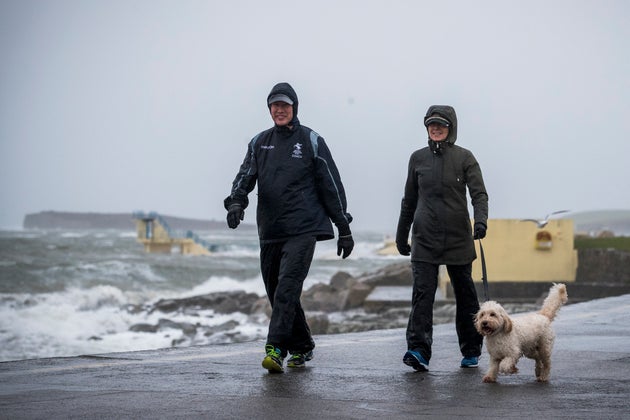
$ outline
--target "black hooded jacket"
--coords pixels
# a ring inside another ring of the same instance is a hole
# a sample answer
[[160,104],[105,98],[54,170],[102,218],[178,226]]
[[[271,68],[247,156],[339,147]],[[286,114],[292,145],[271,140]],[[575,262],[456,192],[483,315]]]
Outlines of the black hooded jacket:
[[235,203],[246,209],[248,202],[248,194],[258,185],[257,221],[259,238],[264,243],[284,240],[291,237],[310,233],[319,240],[334,239],[331,221],[337,226],[340,235],[349,235],[352,217],[348,213],[345,192],[339,173],[324,139],[308,127],[301,125],[297,116],[298,110],[298,98],[292,87],[287,83],[278,83],[271,91],[267,99],[276,94],[286,94],[293,102],[293,119],[288,126],[275,126],[256,135],[249,143],[246,155],[233,184],[230,195],[223,201],[226,209]]
[[440,143],[429,140],[429,145],[414,152],[410,157],[407,176],[396,238],[397,243],[407,243],[410,229],[413,222],[411,260],[438,264],[461,265],[471,263],[476,257],[467,202],[467,187],[469,191],[474,212],[474,222],[487,226],[488,210],[488,198],[479,164],[471,152],[454,144],[457,138],[457,119],[455,111],[451,106],[435,105],[428,109],[425,119],[435,114],[445,117],[450,123],[448,138]]

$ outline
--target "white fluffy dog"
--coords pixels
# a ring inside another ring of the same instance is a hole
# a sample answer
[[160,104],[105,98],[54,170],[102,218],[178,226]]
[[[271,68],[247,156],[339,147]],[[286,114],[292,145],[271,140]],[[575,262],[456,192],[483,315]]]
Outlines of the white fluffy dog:
[[494,301],[490,301],[483,303],[475,317],[475,326],[478,332],[485,337],[487,350],[490,356],[490,363],[488,371],[483,378],[483,382],[490,383],[496,382],[498,373],[513,374],[518,372],[516,365],[521,356],[536,360],[535,371],[537,381],[544,382],[549,380],[551,365],[551,354],[555,336],[551,323],[562,305],[569,300],[565,284],[553,284],[539,312],[511,318],[500,304]]

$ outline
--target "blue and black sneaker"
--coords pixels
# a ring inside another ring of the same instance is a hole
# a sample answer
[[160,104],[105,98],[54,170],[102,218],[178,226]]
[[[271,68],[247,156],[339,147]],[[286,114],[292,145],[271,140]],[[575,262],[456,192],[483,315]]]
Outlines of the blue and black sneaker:
[[313,356],[313,352],[312,350],[305,353],[293,353],[287,362],[287,367],[294,368],[301,368],[305,367],[305,362],[312,360]]
[[478,363],[478,357],[474,356],[470,356],[468,357],[464,357],[461,362],[460,366],[463,368],[477,368],[479,364]]
[[266,355],[262,362],[262,367],[266,369],[271,373],[283,373],[283,364],[284,356],[282,356],[282,350],[270,344],[266,344],[265,349]]
[[403,363],[407,365],[412,367],[416,371],[424,372],[428,371],[428,366],[429,364],[423,356],[419,352],[411,350],[408,350],[405,354],[403,358]]

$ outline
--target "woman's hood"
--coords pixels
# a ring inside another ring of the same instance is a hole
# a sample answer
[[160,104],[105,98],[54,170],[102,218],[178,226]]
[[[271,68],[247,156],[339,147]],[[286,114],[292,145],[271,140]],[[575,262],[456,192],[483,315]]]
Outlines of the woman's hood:
[[456,113],[453,107],[448,105],[433,105],[429,107],[424,118],[425,122],[428,117],[429,117],[435,114],[447,119],[450,123],[449,130],[449,134],[446,140],[444,140],[453,145],[456,141],[457,137],[457,118]]

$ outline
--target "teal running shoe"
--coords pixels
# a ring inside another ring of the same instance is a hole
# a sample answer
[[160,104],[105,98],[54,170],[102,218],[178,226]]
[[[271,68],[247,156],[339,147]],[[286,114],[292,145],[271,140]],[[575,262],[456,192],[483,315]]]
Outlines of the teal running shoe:
[[403,363],[411,367],[415,370],[420,372],[424,372],[428,371],[428,366],[429,364],[423,356],[417,351],[410,350],[405,353],[403,359]]
[[305,367],[305,362],[312,360],[313,356],[313,351],[310,351],[306,353],[295,353],[291,355],[287,362],[287,367],[294,368],[301,368]]
[[479,364],[478,363],[478,357],[474,356],[469,356],[471,357],[464,357],[461,362],[460,366],[463,368],[477,368]]
[[281,373],[284,371],[283,366],[284,357],[282,355],[282,350],[270,344],[266,344],[265,349],[266,355],[262,362],[262,367],[266,369],[271,373]]

